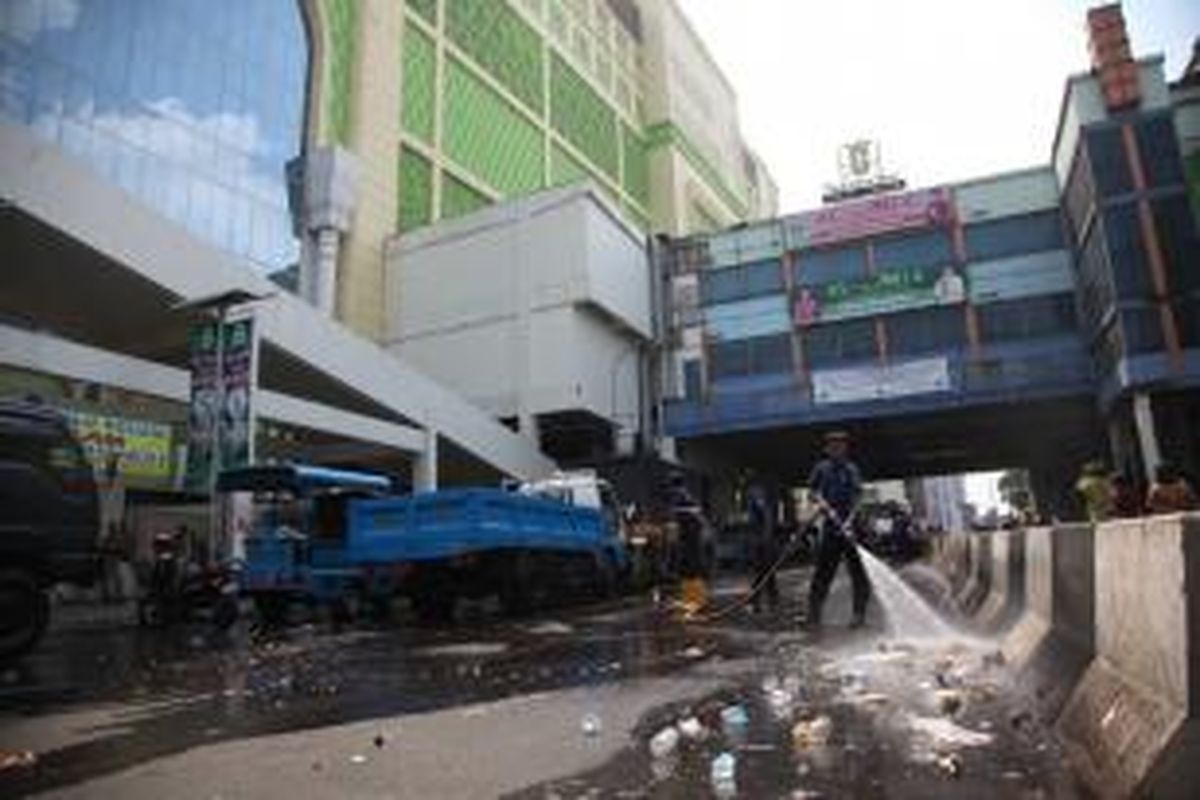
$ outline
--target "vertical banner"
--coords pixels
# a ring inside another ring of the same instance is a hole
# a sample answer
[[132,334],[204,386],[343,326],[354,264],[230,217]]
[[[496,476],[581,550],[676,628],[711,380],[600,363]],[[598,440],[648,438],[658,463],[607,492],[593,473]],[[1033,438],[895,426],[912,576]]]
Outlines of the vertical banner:
[[[225,322],[222,343],[217,340],[218,322],[210,320],[195,324],[189,332],[189,366],[191,374],[191,397],[189,407],[187,472],[187,486],[190,491],[207,493],[214,458],[218,459],[216,467],[223,469],[249,465],[253,462],[254,428],[253,399],[257,373],[258,343],[253,317],[248,315]],[[218,364],[222,379],[218,385]]]

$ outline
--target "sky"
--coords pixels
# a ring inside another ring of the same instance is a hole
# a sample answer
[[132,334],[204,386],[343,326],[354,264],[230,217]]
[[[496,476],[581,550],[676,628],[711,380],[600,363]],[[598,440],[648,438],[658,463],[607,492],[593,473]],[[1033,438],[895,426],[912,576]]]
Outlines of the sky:
[[[764,160],[779,186],[782,213],[818,205],[822,186],[835,180],[837,146],[855,138],[879,139],[886,169],[904,176],[913,187],[969,178],[1048,162],[1065,78],[1089,67],[1084,24],[1088,0],[678,0],[737,92],[743,135]],[[1168,79],[1176,79],[1190,56],[1192,39],[1200,33],[1200,0],[1126,0],[1124,6],[1135,54],[1165,53]]]

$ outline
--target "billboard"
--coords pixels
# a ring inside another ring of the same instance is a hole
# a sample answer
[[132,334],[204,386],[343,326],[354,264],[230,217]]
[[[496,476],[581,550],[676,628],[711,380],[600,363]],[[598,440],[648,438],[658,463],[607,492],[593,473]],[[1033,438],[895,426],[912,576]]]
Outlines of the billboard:
[[948,360],[944,357],[920,359],[884,365],[873,365],[839,369],[817,370],[812,373],[813,401],[818,405],[889,399],[914,395],[948,391],[952,388]]
[[801,327],[817,323],[884,314],[933,306],[963,303],[966,297],[965,280],[951,265],[933,269],[915,268],[890,270],[860,279],[837,281],[817,286],[801,286],[796,289],[792,305],[793,322]]
[[[191,374],[191,397],[189,405],[187,484],[192,491],[207,491],[214,458],[214,445],[219,448],[217,466],[222,469],[248,465],[253,461],[254,423],[252,401],[257,372],[257,339],[253,317],[247,316],[225,322],[221,352],[218,356],[217,322],[209,320],[195,324],[189,333],[189,363]],[[221,363],[220,385],[217,378],[218,359]]]
[[112,457],[116,456],[120,476],[129,484],[155,486],[169,483],[172,471],[172,427],[168,424],[67,408],[62,413],[74,437],[79,441],[85,457],[95,471],[103,473]]
[[909,192],[879,195],[856,201],[839,203],[785,218],[783,222],[787,246],[791,249],[817,247],[907,229],[948,225],[955,219],[951,191],[945,186]]

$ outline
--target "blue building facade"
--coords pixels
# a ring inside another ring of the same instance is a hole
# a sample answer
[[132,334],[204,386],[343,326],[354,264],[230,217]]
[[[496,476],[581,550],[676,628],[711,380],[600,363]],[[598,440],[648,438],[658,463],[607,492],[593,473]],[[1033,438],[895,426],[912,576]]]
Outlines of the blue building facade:
[[[890,438],[890,446],[914,437],[938,439],[945,451],[971,449],[967,460],[925,453],[926,465],[892,457],[884,472],[1050,465],[1061,488],[1083,458],[1098,457],[1143,479],[1167,459],[1193,472],[1200,469],[1200,242],[1185,167],[1200,147],[1197,80],[1166,83],[1160,58],[1137,62],[1140,84],[1136,99],[1111,108],[1104,102],[1102,77],[1095,70],[1069,79],[1051,165],[930,189],[868,196],[745,227],[671,241],[659,248],[670,354],[665,371],[664,429],[684,447],[728,448],[743,461],[790,442],[813,442],[796,433],[838,425]],[[962,437],[938,428],[939,418],[963,430]],[[1015,437],[1030,443],[1024,449],[1009,446]],[[1032,411],[1055,406],[1050,416]]]

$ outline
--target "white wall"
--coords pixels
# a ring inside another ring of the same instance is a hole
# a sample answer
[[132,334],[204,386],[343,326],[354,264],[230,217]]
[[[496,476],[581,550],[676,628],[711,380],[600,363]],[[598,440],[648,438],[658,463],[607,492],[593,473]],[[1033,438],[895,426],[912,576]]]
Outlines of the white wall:
[[389,259],[390,315],[386,347],[460,392],[494,416],[503,417],[581,409],[626,424],[637,412],[637,357],[625,356],[651,337],[650,287],[644,245],[590,190],[569,187],[494,206],[398,239]]

